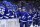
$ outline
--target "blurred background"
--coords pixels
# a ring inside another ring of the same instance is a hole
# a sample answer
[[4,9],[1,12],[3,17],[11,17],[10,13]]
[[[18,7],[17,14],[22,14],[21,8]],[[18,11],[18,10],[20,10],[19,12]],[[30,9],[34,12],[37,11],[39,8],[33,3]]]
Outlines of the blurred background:
[[0,3],[2,3],[2,1],[7,1],[13,3],[11,4],[16,4],[20,7],[25,6],[28,8],[26,9],[34,7],[39,8],[40,8],[40,0],[0,0]]

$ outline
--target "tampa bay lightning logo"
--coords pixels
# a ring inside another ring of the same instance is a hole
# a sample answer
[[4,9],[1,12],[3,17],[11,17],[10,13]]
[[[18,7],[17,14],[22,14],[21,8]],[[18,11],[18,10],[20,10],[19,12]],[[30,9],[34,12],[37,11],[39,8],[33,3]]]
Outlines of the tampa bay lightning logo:
[[23,16],[22,15],[22,19],[25,19],[27,17]]
[[3,15],[4,15],[5,8],[2,6],[0,6],[0,14]]

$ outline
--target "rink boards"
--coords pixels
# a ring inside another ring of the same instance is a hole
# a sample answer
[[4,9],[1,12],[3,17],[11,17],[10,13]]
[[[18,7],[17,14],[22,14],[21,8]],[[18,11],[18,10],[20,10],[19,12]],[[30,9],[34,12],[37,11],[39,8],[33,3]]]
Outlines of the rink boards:
[[0,27],[20,27],[19,20],[20,19],[0,19]]
[[[20,27],[19,19],[18,18],[15,18],[11,19],[0,19],[0,27]],[[34,27],[32,25],[29,27]]]

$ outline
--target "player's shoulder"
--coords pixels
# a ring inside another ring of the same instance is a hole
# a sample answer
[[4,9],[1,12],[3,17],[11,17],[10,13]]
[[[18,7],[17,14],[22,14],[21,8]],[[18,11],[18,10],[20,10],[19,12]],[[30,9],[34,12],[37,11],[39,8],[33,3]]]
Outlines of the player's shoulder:
[[2,5],[0,5],[0,8],[2,9],[6,8]]
[[25,11],[25,14],[29,13]]

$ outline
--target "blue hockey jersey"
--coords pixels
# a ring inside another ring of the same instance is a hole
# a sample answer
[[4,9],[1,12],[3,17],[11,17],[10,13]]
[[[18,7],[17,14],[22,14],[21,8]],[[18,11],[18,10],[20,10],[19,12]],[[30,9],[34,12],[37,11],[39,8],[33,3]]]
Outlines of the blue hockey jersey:
[[16,18],[16,14],[15,9],[9,8],[9,17],[12,18]]
[[38,26],[40,27],[40,12],[38,12],[38,18],[37,16],[38,20]]
[[26,22],[27,22],[29,17],[28,13],[26,12],[23,13],[22,11],[20,12],[21,20],[19,21]]
[[29,21],[32,22],[33,13],[30,14],[29,12],[29,16],[31,16],[31,18],[29,18]]
[[38,21],[40,21],[40,12],[38,12]]
[[8,15],[7,16],[8,12],[8,8],[0,4],[0,18],[4,18],[2,17],[9,18],[7,17]]
[[33,12],[33,19],[37,19],[37,12]]

